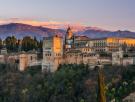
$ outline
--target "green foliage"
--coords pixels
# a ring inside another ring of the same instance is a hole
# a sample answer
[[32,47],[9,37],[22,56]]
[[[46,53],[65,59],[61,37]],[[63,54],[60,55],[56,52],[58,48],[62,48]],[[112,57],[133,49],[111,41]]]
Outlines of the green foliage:
[[38,73],[42,71],[41,69],[41,65],[37,65],[39,66],[34,66],[28,67],[25,71],[26,74],[31,74],[29,75],[33,76]]
[[[123,70],[122,75],[121,73],[122,78],[116,83],[112,83],[111,87],[110,85],[107,91],[107,95],[110,100],[113,99],[115,99],[117,102],[121,102],[123,98],[132,92],[134,92],[135,90],[135,85],[134,80],[135,82],[135,70],[134,66],[128,66],[128,68],[124,69]],[[117,80],[116,78],[115,80]]]
[[24,51],[27,51],[35,49],[36,51],[38,48],[38,42],[34,36],[34,39],[28,36],[27,36],[23,38],[22,43],[22,48],[20,48]]
[[3,46],[2,39],[0,37],[0,50]]
[[38,44],[38,48],[41,53],[42,51],[43,41],[41,39],[40,42]]
[[[0,72],[2,73],[0,79],[0,89],[3,89],[0,94],[0,98],[2,101],[3,102],[27,102],[81,102],[79,101],[83,102],[83,95],[80,94],[84,93],[84,80],[88,74],[89,72],[88,67],[89,66],[81,64],[83,65],[62,65],[58,68],[60,69],[54,73],[46,75],[45,76],[42,72],[41,74],[41,68],[40,66],[38,67],[29,68],[29,69],[22,73],[21,73],[17,71],[12,72],[11,70],[7,69],[8,71]],[[0,67],[1,70],[6,69],[6,66],[4,65],[0,65],[3,67]],[[7,82],[6,80],[11,80]]]
[[[22,72],[19,72],[16,65],[4,64],[0,64],[0,102],[96,102],[96,98],[97,88],[96,90],[97,82],[97,70],[92,70],[88,69],[88,66],[83,64],[78,65],[74,64],[66,65],[67,64],[61,65],[60,65],[57,71],[53,73],[51,73],[45,74],[41,72],[41,66],[29,67],[26,71]],[[107,94],[108,102],[113,99],[115,98],[118,102],[126,95],[130,92],[135,91],[135,88],[133,82],[134,78],[134,66],[130,66],[130,69],[126,69],[122,70],[122,67],[112,66],[106,66],[104,69],[106,83],[108,83],[107,89]],[[113,80],[118,79],[121,74],[121,78],[118,82],[114,83]]]
[[10,36],[12,37],[7,37],[5,40],[6,48],[7,48],[9,52],[16,52],[18,48],[17,41],[16,37],[14,36]]
[[6,47],[9,53],[10,52],[17,52],[22,50],[23,51],[37,50],[41,52],[42,50],[42,41],[38,41],[35,36],[34,38],[33,38],[29,36],[24,37],[21,41],[21,39],[18,39],[14,36],[8,36],[3,42],[4,42],[3,44],[1,39],[0,40],[0,50],[2,47]]

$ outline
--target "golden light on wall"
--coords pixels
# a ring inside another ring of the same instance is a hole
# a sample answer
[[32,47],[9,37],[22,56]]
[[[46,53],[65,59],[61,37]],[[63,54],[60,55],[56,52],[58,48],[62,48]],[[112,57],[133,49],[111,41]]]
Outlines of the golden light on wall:
[[135,39],[129,38],[107,38],[107,43],[117,43],[121,44],[134,45],[135,47]]
[[71,39],[73,35],[72,32],[69,32],[68,35],[68,39]]
[[55,53],[60,53],[62,49],[62,41],[60,37],[54,37],[53,40],[53,46],[54,44],[53,49]]

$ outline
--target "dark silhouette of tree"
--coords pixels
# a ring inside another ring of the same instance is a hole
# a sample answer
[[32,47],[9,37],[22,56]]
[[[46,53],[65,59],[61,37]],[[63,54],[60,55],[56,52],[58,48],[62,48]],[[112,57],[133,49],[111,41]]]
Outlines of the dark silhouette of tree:
[[[41,66],[38,66],[30,67],[25,71],[20,73],[17,67],[17,64],[0,64],[0,102],[97,102],[96,97],[97,91],[96,86],[98,86],[97,79],[98,74],[97,70],[95,70],[89,69],[88,65],[80,64],[81,65],[71,64],[66,64],[60,65],[58,70],[56,72],[52,73],[45,74],[41,72]],[[129,66],[125,68],[121,66],[105,66],[103,70],[104,70],[106,84],[108,88],[107,89],[107,102],[109,102],[113,99],[115,98],[118,100],[122,99],[124,97],[130,93],[130,92],[135,91],[135,86],[133,82],[135,78],[134,73],[135,75],[135,70],[134,66]]]
[[1,50],[3,46],[3,42],[1,38],[0,39],[0,48]]
[[12,37],[7,37],[5,40],[6,47],[9,52],[16,52],[18,48],[17,47],[17,40],[15,36],[10,36]]
[[40,42],[38,44],[39,51],[42,52],[43,48],[42,50],[43,45],[43,41],[41,39]]
[[23,38],[22,43],[22,48],[21,48],[23,51],[36,50],[38,49],[38,42],[35,36],[34,39],[29,36],[27,36]]

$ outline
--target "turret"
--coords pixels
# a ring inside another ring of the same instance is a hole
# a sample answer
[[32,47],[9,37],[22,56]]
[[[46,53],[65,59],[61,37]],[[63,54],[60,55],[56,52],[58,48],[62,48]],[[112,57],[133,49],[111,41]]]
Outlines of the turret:
[[70,27],[68,27],[65,38],[65,49],[70,49],[74,47],[74,36]]

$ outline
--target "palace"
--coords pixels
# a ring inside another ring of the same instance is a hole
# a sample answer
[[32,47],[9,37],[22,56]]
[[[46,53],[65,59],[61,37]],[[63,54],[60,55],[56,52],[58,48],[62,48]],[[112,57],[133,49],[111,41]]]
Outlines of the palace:
[[[86,36],[75,36],[72,31],[70,27],[67,30],[65,37],[66,38],[63,38],[57,35],[50,37],[45,37],[43,41],[43,53],[42,70],[45,71],[49,71],[53,72],[56,71],[60,63],[61,64],[80,64],[82,63],[90,65],[95,65],[99,63],[99,62],[102,64],[112,64],[113,59],[112,56],[113,55],[117,52],[119,52],[120,48],[123,50],[124,48],[127,49],[133,47],[135,47],[135,39],[131,38],[119,38],[111,37],[107,38],[91,39]],[[101,58],[100,53],[106,53],[111,54],[111,57],[110,56],[106,56],[102,57]],[[117,60],[113,60],[115,61]]]
[[20,71],[23,71],[30,67],[35,66],[41,65],[42,67],[42,71],[48,72],[55,72],[60,64],[88,64],[90,68],[94,68],[98,65],[100,64],[101,66],[108,65],[122,65],[124,66],[131,65],[135,64],[135,39],[131,38],[126,38],[110,37],[106,38],[92,39],[86,36],[82,36],[73,34],[72,29],[69,27],[67,30],[66,35],[63,37],[56,35],[48,37],[43,38],[43,58],[42,58],[41,52],[36,52],[35,50],[27,52],[21,51],[17,53],[8,53],[6,48],[1,49],[0,54],[0,63],[15,63],[18,67]]
[[91,48],[92,46],[94,50],[96,52],[105,52],[103,51],[108,52],[112,52],[119,51],[119,47],[122,46],[120,47],[124,46],[122,47],[127,46],[127,48],[131,47],[135,47],[135,39],[131,38],[122,38],[108,37],[110,38],[107,38],[93,39],[88,42],[92,43],[92,44]]

